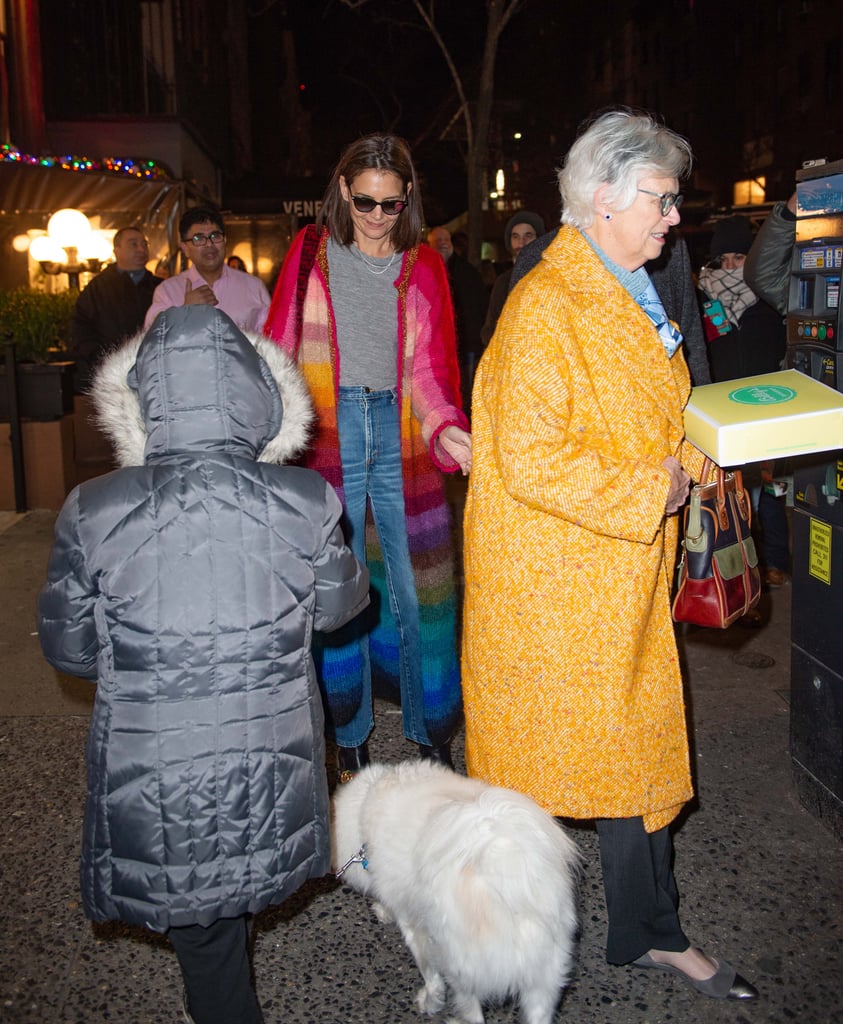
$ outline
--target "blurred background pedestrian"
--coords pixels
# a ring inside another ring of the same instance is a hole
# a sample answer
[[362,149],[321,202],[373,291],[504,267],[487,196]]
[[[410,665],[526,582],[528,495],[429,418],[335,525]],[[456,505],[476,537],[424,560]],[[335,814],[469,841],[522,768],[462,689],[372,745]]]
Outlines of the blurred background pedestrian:
[[219,211],[210,207],[191,207],[179,221],[180,248],[183,254],[190,262],[188,269],[169,278],[159,285],[152,304],[146,314],[145,326],[149,327],[160,312],[173,306],[204,304],[215,306],[228,315],[241,330],[258,331],[262,329],[270,303],[270,297],[266,287],[259,278],[229,266],[225,261],[226,235],[223,219]]
[[[715,223],[711,244],[711,260],[699,273],[699,287],[713,381],[726,381],[781,370],[786,352],[786,327],[781,311],[758,297],[745,280],[744,266],[753,243],[752,225],[748,218],[737,214]],[[784,490],[775,481],[775,464],[769,461],[743,467],[744,479],[751,491],[756,511],[762,579],[768,587],[783,586],[789,580],[789,535]],[[756,608],[744,621],[744,625],[761,625],[762,619]],[[782,309],[786,298],[780,298]]]
[[469,412],[472,383],[475,369],[483,348],[481,334],[487,308],[489,293],[480,272],[455,250],[450,232],[444,225],[429,230],[427,237],[428,244],[439,253],[445,263],[456,321],[457,346],[464,408]]
[[87,391],[94,370],[103,354],[137,332],[143,325],[145,315],[152,301],[154,291],[162,280],[145,268],[149,258],[148,243],[142,229],[126,225],[115,232],[113,246],[115,261],[93,277],[78,296],[71,324],[71,355],[75,362],[75,389],[80,393]]
[[[523,249],[544,234],[544,222],[540,215],[526,210],[516,212],[507,222],[504,232],[504,243],[507,251],[512,257],[513,265],[516,264]],[[482,346],[485,348],[491,338],[510,289],[513,268],[511,267],[498,275],[492,288],[484,324],[481,333]]]
[[784,316],[787,310],[792,253],[795,245],[798,203],[797,194],[793,193],[786,202],[776,202],[758,230],[744,263],[744,281],[759,299],[775,309]]

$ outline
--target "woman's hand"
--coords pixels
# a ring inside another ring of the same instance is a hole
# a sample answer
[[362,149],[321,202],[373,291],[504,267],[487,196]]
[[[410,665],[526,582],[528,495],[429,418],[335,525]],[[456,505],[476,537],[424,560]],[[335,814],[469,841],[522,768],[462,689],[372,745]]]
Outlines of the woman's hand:
[[671,484],[666,503],[665,513],[669,515],[678,510],[684,504],[687,499],[690,487],[690,477],[675,457],[669,456],[662,461],[662,465],[668,472]]
[[445,428],[438,436],[438,440],[442,447],[459,465],[463,476],[467,476],[471,470],[472,456],[472,448],[471,435],[457,426],[452,425]]

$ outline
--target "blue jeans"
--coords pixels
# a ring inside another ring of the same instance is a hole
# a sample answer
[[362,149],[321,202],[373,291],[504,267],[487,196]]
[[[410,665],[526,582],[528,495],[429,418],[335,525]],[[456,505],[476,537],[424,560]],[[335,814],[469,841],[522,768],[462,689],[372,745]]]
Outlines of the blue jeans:
[[[361,386],[341,386],[337,414],[349,546],[361,562],[366,562],[365,512],[370,505],[385,565],[386,593],[380,597],[388,601],[400,638],[398,652],[404,736],[417,743],[430,744],[423,717],[419,607],[409,550],[404,499],[398,396],[394,389],[373,391]],[[362,701],[352,720],[333,727],[337,745],[347,747],[360,745],[367,739],[374,725],[370,652],[370,634],[376,630],[376,622],[362,616],[350,644],[359,646],[362,663]],[[342,658],[342,649],[335,650],[331,654]],[[373,595],[375,610],[377,616],[377,595]],[[360,629],[361,624],[367,624],[370,629]]]

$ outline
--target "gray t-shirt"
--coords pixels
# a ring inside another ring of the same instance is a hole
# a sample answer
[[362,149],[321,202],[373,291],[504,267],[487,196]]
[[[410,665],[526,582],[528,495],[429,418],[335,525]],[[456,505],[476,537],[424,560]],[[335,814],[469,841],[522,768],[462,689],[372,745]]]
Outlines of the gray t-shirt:
[[397,359],[398,343],[398,294],[394,284],[401,270],[403,254],[397,253],[391,257],[377,258],[362,254],[354,244],[343,246],[329,238],[327,248],[331,298],[336,325],[340,364],[339,381],[340,386],[365,386],[378,390],[397,387],[398,378]]

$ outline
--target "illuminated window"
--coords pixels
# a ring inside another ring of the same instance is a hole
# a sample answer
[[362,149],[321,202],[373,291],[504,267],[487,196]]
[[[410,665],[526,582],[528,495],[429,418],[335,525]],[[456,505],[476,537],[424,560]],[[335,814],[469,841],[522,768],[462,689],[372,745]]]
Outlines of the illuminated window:
[[764,203],[766,196],[766,176],[758,176],[751,179],[747,179],[735,182],[733,188],[733,205],[738,206],[754,205]]

